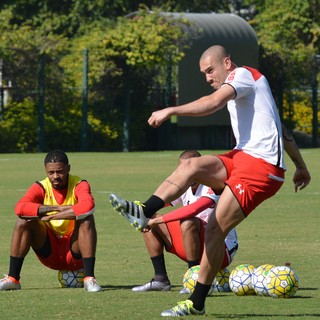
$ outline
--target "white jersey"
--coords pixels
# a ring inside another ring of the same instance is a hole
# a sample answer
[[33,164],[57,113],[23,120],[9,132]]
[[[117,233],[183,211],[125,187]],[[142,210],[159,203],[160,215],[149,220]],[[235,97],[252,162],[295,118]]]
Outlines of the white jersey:
[[[195,202],[201,197],[208,197],[218,204],[219,197],[220,196],[216,195],[210,187],[203,185],[199,185],[195,192],[193,192],[191,187],[182,195],[177,199],[170,203],[174,206],[178,204],[182,204],[183,206],[187,206],[187,205]],[[238,247],[238,243],[236,230],[234,227],[228,234],[225,240],[226,245],[229,251],[234,251],[229,254],[233,257]],[[209,218],[214,209],[215,205],[213,207],[205,210],[200,213],[195,217],[197,217],[207,223]]]
[[254,157],[263,159],[267,162],[285,169],[281,123],[277,108],[267,80],[258,70],[247,67],[241,67],[233,70],[226,79],[225,84],[231,85],[235,89],[236,95],[235,100],[230,100],[227,105],[230,115],[232,128],[236,141],[236,145],[235,149],[242,150]]
[[[218,202],[219,196],[215,194],[211,188],[207,186],[201,185],[199,185],[194,194],[191,187],[183,194],[177,199],[170,203],[174,206],[178,204],[183,204],[181,205],[186,206],[197,201],[200,197],[208,197],[214,201],[216,203]],[[213,207],[205,210],[201,212],[196,216],[207,223],[210,215],[214,209],[215,205],[213,205]]]

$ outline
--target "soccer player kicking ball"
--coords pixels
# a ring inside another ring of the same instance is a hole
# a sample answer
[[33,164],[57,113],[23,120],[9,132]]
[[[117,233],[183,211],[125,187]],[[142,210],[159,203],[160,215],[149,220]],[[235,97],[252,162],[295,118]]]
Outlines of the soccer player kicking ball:
[[[214,113],[227,105],[231,120],[232,129],[237,144],[232,151],[221,155],[207,155],[188,159],[180,163],[176,170],[163,182],[149,199],[145,203],[127,201],[119,198],[113,204],[136,228],[141,229],[145,227],[152,216],[167,203],[172,201],[184,193],[191,184],[195,182],[211,187],[217,194],[221,194],[214,214],[210,216],[205,233],[205,245],[200,265],[199,277],[194,291],[188,299],[161,313],[162,316],[176,316],[199,315],[205,314],[205,301],[213,280],[221,266],[224,254],[224,240],[228,233],[248,216],[259,204],[276,194],[284,182],[284,175],[286,168],[284,162],[284,137],[282,133],[282,127],[275,102],[266,78],[257,70],[249,67],[237,67],[224,47],[216,45],[207,49],[200,58],[200,71],[204,73],[206,80],[214,90],[214,92],[197,100],[180,106],[168,107],[152,113],[148,121],[149,125],[156,128],[172,116],[204,116]],[[304,188],[310,182],[310,175],[296,148],[291,155],[299,157],[295,159],[296,171],[294,177],[295,190]]]
[[16,205],[15,210],[17,217],[11,243],[10,266],[8,275],[0,280],[0,290],[21,290],[20,275],[24,259],[31,247],[42,264],[49,268],[57,270],[73,270],[84,269],[84,287],[87,292],[97,292],[102,290],[94,277],[95,254],[97,237],[93,213],[95,205],[88,182],[76,176],[69,174],[70,168],[68,157],[65,153],[59,150],[54,150],[47,154],[44,161],[47,177],[43,180],[34,183]]
[[[189,268],[200,264],[204,243],[204,235],[205,227],[210,216],[214,210],[216,204],[220,196],[215,195],[211,188],[194,183],[183,195],[170,204],[174,206],[182,203],[183,206],[169,213],[163,215],[159,214],[154,218],[149,220],[148,226],[143,233],[144,242],[150,257],[154,270],[154,277],[144,285],[138,286],[131,288],[134,292],[157,291],[171,291],[171,285],[167,273],[164,254],[164,249],[180,258],[182,260],[187,262]],[[236,230],[232,229],[227,236],[225,240],[225,252],[223,261],[221,268],[227,267],[232,261],[238,248],[238,244]],[[179,156],[179,161],[193,157],[201,157],[200,153],[195,150],[186,150]],[[185,294],[190,293],[189,289],[185,287],[179,292]]]

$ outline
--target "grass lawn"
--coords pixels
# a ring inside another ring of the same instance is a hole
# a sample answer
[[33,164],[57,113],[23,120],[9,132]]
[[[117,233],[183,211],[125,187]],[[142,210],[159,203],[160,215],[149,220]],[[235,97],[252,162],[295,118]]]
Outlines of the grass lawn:
[[[153,270],[140,233],[134,230],[127,221],[113,210],[108,200],[109,193],[114,192],[130,200],[146,200],[165,177],[175,168],[180,151],[161,152],[109,153],[68,153],[72,172],[90,181],[96,204],[95,216],[98,233],[98,242],[96,266],[96,278],[104,290],[98,293],[88,293],[81,289],[61,289],[58,284],[56,271],[43,267],[37,259],[32,251],[26,257],[21,276],[22,291],[0,292],[0,319],[160,319],[160,313],[188,297],[179,295],[183,275],[187,268],[186,264],[170,254],[166,254],[167,267],[173,287],[172,292],[159,292],[135,293],[131,291],[132,286],[144,283],[153,277]],[[320,263],[320,234],[319,230],[320,190],[319,160],[320,156],[320,149],[302,149],[302,153],[307,163],[312,176],[311,184],[304,190],[295,194],[291,180],[294,170],[292,163],[287,159],[288,172],[286,182],[276,196],[260,205],[237,229],[240,247],[233,263],[229,266],[229,270],[240,264],[249,263],[257,267],[267,263],[281,266],[288,260],[299,277],[300,289],[292,299],[274,299],[269,297],[251,296],[239,297],[232,293],[216,293],[207,299],[205,317],[219,319],[281,320],[290,318],[299,319],[314,319],[320,317],[320,284],[318,270]],[[1,205],[0,218],[1,229],[0,234],[0,276],[8,271],[10,243],[15,217],[13,210],[15,204],[33,182],[45,177],[43,162],[45,154],[0,154],[0,201]],[[209,150],[201,153],[208,154]]]

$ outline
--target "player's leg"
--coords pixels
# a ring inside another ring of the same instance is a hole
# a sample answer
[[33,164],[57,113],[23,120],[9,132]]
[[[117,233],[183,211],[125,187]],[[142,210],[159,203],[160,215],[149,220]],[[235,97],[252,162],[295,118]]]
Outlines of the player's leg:
[[240,223],[240,222],[246,218],[240,206],[238,201],[228,186],[227,186],[220,198],[215,211],[210,217],[205,232],[205,246],[201,262],[201,268],[204,271],[200,271],[198,281],[203,284],[210,286],[212,283],[215,276],[220,269],[224,259],[225,253],[225,239],[230,230]]
[[159,186],[155,192],[146,202],[142,203],[137,201],[133,202],[125,200],[114,194],[110,194],[110,201],[115,210],[116,210],[129,220],[129,221],[136,229],[141,230],[146,227],[149,218],[150,218],[160,209],[166,204],[176,199],[185,192],[192,183],[195,182],[209,186],[216,190],[222,190],[224,187],[224,182],[227,178],[227,173],[223,163],[216,155],[206,155],[204,156],[186,159],[181,160],[175,171]]
[[95,292],[103,290],[96,281],[94,271],[95,263],[95,259],[97,240],[97,234],[95,224],[94,216],[90,215],[84,219],[78,220],[76,221],[75,226],[71,239],[71,252],[74,259],[82,259],[84,268],[84,286],[86,290],[90,292]]
[[144,232],[143,235],[144,241],[154,269],[154,277],[150,281],[143,285],[133,287],[132,291],[136,292],[153,291],[171,291],[171,285],[168,277],[165,263],[164,248],[165,247],[170,249],[171,245],[171,237],[166,224],[160,224],[153,228],[148,232]]
[[96,252],[97,238],[97,232],[96,230],[94,216],[90,215],[84,219],[78,220],[76,221],[74,230],[72,235],[71,242],[71,248],[72,252],[76,254],[80,254],[84,258],[88,258],[95,257]]
[[[188,268],[195,266],[200,264],[200,260],[202,255],[203,248],[204,234],[204,228],[201,220],[196,217],[191,219],[181,220],[180,223],[181,231],[184,249],[185,258],[188,264]],[[181,294],[191,294],[190,290],[186,287],[183,287],[180,291]]]
[[43,247],[46,243],[47,235],[45,224],[43,222],[36,220],[29,221],[21,218],[17,218],[13,232],[11,243],[10,256],[10,262],[8,276],[0,280],[0,290],[14,290],[22,288],[19,281],[20,279],[20,275],[24,260],[25,257],[28,253],[31,247],[35,249],[39,249]]
[[221,267],[225,252],[225,238],[230,230],[241,222],[245,217],[237,199],[234,196],[229,187],[226,187],[223,192],[220,198],[215,211],[210,217],[206,227],[205,240],[205,246],[201,260],[199,276],[195,289],[189,299],[173,308],[165,311],[161,314],[164,316],[177,316],[195,314],[204,314],[204,304],[214,278]]
[[190,268],[200,264],[201,252],[201,220],[195,217],[190,219],[183,220],[180,222],[183,241],[186,256],[189,269]]
[[[209,186],[215,190],[222,190],[224,187],[224,182],[227,178],[227,174],[223,163],[216,155],[204,155],[204,156],[186,159],[181,160],[175,171],[168,177],[165,180],[157,189],[153,194],[164,201],[164,203],[168,203],[176,199],[184,193],[190,186],[193,182]],[[145,209],[147,217],[149,217],[148,210]]]

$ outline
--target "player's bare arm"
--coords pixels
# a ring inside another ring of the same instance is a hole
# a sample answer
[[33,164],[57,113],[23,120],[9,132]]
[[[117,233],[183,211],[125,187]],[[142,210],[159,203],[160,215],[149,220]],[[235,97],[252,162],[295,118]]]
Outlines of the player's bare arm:
[[42,215],[39,215],[42,221],[57,220],[63,219],[68,220],[75,220],[76,216],[73,210],[71,205],[65,205],[63,206],[43,206],[42,210],[44,211],[48,210],[52,208],[55,208],[55,210],[47,212]]
[[168,119],[173,116],[205,116],[213,113],[223,108],[229,100],[233,99],[235,95],[235,91],[232,87],[228,85],[223,85],[220,89],[209,95],[189,103],[180,106],[170,107],[157,111],[153,112],[151,116],[148,120],[148,124],[154,128],[159,127],[162,123]]
[[27,216],[19,215],[20,218],[29,220],[38,219],[42,220],[43,221],[58,220],[62,219],[69,220],[75,220],[76,216],[72,208],[72,206],[68,205],[67,206],[51,205],[40,205],[38,211],[38,216]]
[[31,220],[34,219],[38,219],[48,215],[51,214],[51,215],[57,213],[59,210],[59,206],[57,205],[40,205],[38,209],[38,214],[33,216],[27,215],[22,214],[24,213],[19,214],[19,217],[23,219]]
[[[216,204],[215,203],[211,198],[207,197],[201,197],[196,201],[186,206],[183,206],[178,208],[173,211],[163,215],[157,215],[156,217],[149,219],[148,224],[148,228],[152,228],[159,224],[164,223],[180,220],[191,218],[195,217],[198,214],[203,211],[209,208],[214,208],[212,207]],[[166,219],[163,218],[166,217]]]
[[305,188],[311,181],[311,177],[306,164],[304,161],[299,149],[292,135],[282,123],[282,129],[284,144],[284,148],[285,150],[296,167],[296,171],[295,172],[292,180],[294,184],[294,191],[296,192]]

